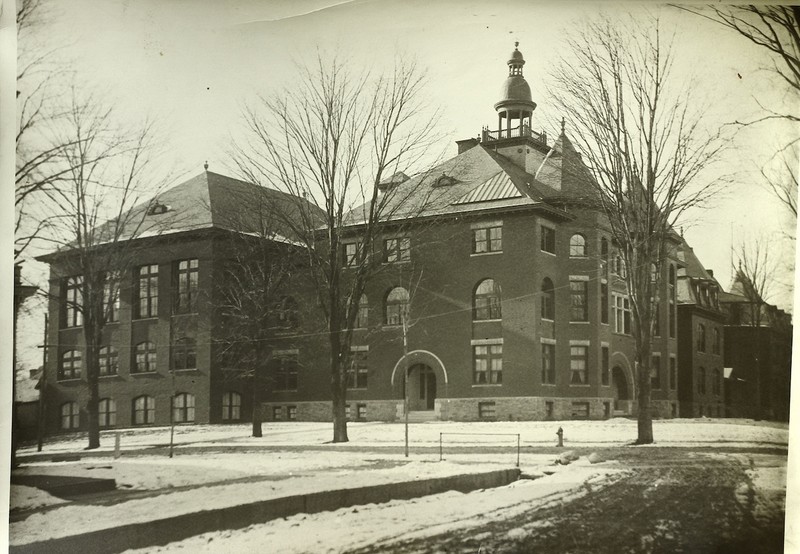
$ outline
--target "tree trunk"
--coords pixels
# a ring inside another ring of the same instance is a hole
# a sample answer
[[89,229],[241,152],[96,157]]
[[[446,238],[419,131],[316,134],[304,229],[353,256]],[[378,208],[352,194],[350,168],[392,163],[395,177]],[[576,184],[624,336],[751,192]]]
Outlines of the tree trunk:
[[346,381],[342,373],[344,369],[342,362],[341,349],[341,341],[339,332],[331,332],[330,336],[331,358],[331,378],[333,427],[334,432],[333,439],[334,443],[348,442],[346,410]]
[[88,425],[88,443],[87,450],[95,449],[100,447],[99,405],[99,341],[92,338],[92,342],[87,341],[86,355],[87,371],[87,377],[89,392],[89,397],[87,405]]
[[649,363],[643,363],[637,360],[636,365],[636,369],[638,405],[637,428],[637,437],[636,444],[651,444],[654,442],[652,417],[650,399],[651,388],[650,381],[650,372]]

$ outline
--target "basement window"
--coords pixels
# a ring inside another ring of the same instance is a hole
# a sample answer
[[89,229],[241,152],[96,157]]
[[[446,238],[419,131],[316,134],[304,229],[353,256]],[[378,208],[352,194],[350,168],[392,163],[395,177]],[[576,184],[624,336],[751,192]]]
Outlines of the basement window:
[[479,414],[479,418],[483,420],[496,420],[496,407],[495,402],[491,401],[489,402],[479,402],[478,406]]

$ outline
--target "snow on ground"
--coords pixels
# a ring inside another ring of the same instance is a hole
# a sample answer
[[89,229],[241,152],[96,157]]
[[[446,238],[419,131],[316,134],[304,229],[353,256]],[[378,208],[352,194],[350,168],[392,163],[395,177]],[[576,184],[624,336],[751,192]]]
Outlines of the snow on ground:
[[12,484],[10,488],[10,494],[11,510],[31,509],[65,503],[67,501],[51,495],[45,491],[32,487]]
[[382,544],[395,540],[399,535],[406,539],[415,539],[435,535],[442,532],[454,532],[494,520],[503,520],[535,507],[539,508],[554,502],[562,502],[586,494],[588,483],[595,489],[624,472],[609,463],[590,466],[583,461],[557,469],[557,473],[535,480],[521,480],[504,487],[463,493],[453,491],[411,500],[344,508],[335,511],[312,514],[301,514],[256,525],[240,530],[229,530],[203,534],[164,546],[127,552],[241,552],[274,551],[288,554],[311,553],[333,553],[369,546],[378,552]]

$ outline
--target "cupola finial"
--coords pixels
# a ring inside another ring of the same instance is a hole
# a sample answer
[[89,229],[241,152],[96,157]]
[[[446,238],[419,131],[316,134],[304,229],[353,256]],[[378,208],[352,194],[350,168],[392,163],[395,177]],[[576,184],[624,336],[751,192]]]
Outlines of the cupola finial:
[[208,161],[206,160],[204,164],[204,170],[207,171],[209,167]]

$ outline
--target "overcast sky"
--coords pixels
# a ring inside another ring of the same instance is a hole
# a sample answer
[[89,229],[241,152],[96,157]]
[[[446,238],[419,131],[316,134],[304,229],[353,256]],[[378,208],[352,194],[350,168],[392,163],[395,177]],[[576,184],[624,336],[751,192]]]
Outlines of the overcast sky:
[[[381,71],[391,65],[399,54],[414,56],[427,71],[431,104],[442,108],[441,130],[448,156],[457,153],[453,141],[477,135],[483,125],[496,126],[495,104],[507,72],[506,61],[517,39],[527,62],[523,71],[538,105],[532,126],[557,135],[545,122],[558,120],[547,95],[548,72],[558,57],[566,52],[564,41],[582,21],[604,11],[612,15],[628,11],[643,15],[643,4],[557,3],[522,1],[444,1],[356,0],[351,2],[218,0],[61,0],[52,4],[50,21],[41,27],[48,43],[61,48],[58,55],[80,86],[98,90],[116,106],[122,120],[135,121],[147,116],[156,116],[168,134],[165,164],[179,167],[187,177],[200,172],[206,159],[212,171],[234,174],[225,151],[241,122],[241,104],[291,83],[296,63],[312,62],[318,49],[324,53],[336,51],[352,59],[353,64]],[[733,33],[697,17],[665,7],[660,14],[676,31],[676,78],[685,81],[694,73],[697,98],[708,106],[704,122],[712,127],[753,117],[759,110],[756,100],[768,105],[786,104],[788,97],[769,73],[760,69],[771,64],[765,53]],[[723,287],[730,285],[731,240],[737,241],[743,232],[777,235],[785,223],[780,208],[759,183],[759,169],[779,146],[789,141],[782,125],[761,125],[740,132],[721,165],[738,177],[713,207],[685,222],[685,236],[707,268],[713,268]],[[39,353],[28,349],[21,355],[27,364],[37,365]],[[775,298],[788,308],[785,295]]]

